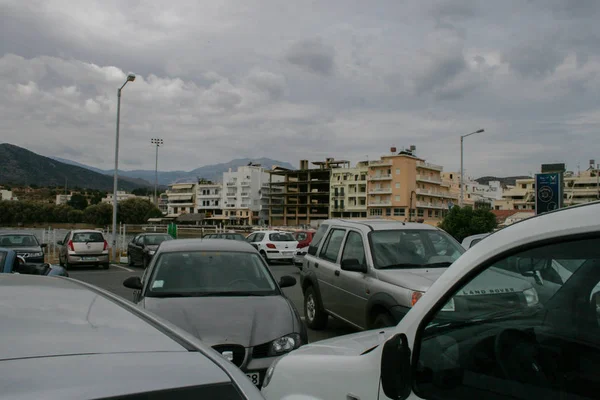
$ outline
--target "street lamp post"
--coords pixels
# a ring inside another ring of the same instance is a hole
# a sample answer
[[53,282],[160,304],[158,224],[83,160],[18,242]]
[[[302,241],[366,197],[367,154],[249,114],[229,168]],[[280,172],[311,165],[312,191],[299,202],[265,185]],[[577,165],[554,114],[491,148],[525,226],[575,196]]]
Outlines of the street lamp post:
[[113,190],[113,201],[112,224],[112,259],[114,263],[117,256],[117,211],[118,171],[119,140],[120,112],[121,94],[122,90],[128,82],[133,82],[135,79],[135,75],[129,74],[125,82],[118,90],[117,116],[116,125],[115,159]]
[[463,158],[463,144],[464,138],[475,134],[484,132],[484,129],[480,129],[476,131],[465,135],[460,136],[461,156],[460,165],[460,199],[459,204],[461,208],[463,206],[464,196],[464,179]]
[[163,145],[164,143],[163,139],[156,138],[152,138],[150,142],[156,146],[156,152],[155,173],[155,178],[154,193],[154,197],[157,208],[158,206],[157,188],[158,184],[158,173],[157,175],[158,168],[158,150],[159,146]]

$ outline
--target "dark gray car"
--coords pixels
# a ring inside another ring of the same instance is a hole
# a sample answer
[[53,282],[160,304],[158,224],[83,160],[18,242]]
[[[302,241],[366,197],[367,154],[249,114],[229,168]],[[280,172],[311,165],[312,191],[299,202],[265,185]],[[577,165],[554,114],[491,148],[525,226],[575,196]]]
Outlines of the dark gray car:
[[48,246],[45,244],[40,244],[35,235],[28,233],[20,233],[17,232],[13,233],[4,233],[0,234],[0,247],[7,248],[13,250],[28,263],[36,264],[40,264],[44,263],[44,253],[43,249]]
[[0,278],[0,335],[3,344],[0,348],[0,385],[3,400],[22,399],[148,399],[196,398],[205,399],[263,399],[258,391],[241,371],[193,336],[142,310],[125,300],[93,286],[69,278],[3,274]]
[[295,349],[308,341],[306,329],[297,310],[279,288],[295,285],[296,279],[285,275],[277,284],[264,260],[253,246],[245,242],[221,239],[184,239],[163,242],[142,278],[132,277],[124,281],[124,286],[135,289],[133,301],[139,305],[189,332],[211,346],[244,371],[259,388],[269,366],[279,356]]

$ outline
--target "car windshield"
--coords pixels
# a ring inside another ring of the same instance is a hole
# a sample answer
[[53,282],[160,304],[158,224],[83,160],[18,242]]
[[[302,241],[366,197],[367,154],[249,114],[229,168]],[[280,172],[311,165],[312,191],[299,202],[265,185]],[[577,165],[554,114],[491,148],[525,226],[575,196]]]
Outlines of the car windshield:
[[277,287],[264,262],[258,254],[243,252],[191,251],[187,252],[162,253],[158,259],[148,286],[147,297],[208,296],[233,296],[246,295],[265,296],[278,294]]
[[164,241],[168,240],[172,240],[172,237],[168,235],[147,235],[146,237],[145,235],[143,241],[145,245],[158,245]]
[[0,247],[13,247],[26,246],[30,247],[35,246],[39,246],[39,243],[37,239],[34,235],[26,235],[16,234],[14,235],[2,235],[0,238]]
[[269,240],[272,241],[277,242],[281,242],[296,241],[292,234],[288,233],[281,232],[279,233],[271,233],[269,236]]
[[104,238],[101,232],[80,232],[74,234],[72,241],[76,243],[81,243],[100,242],[104,242]]
[[392,230],[373,231],[369,234],[375,268],[380,269],[405,268],[422,268],[447,267],[466,251],[448,234],[440,230],[408,230],[398,229]]

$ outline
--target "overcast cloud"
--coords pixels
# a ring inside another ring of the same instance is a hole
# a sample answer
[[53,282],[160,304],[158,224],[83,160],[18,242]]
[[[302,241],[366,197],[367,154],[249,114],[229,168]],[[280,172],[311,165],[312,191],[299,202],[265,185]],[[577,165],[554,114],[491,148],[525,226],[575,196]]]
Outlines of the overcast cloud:
[[156,0],[0,0],[0,142],[12,143],[49,156],[61,157],[107,169],[113,166],[117,89],[131,72],[138,77],[123,90],[122,104],[120,166],[126,169],[154,169],[153,136],[165,139],[159,160],[161,170],[184,170],[241,157],[268,157],[297,164],[299,159],[343,158],[353,161],[378,158],[393,146],[400,148],[416,144],[418,155],[451,171],[460,168],[460,135],[485,127],[486,133],[465,139],[465,165],[470,176],[527,174],[539,170],[541,162],[565,162],[570,170],[585,169],[590,158],[600,160],[600,2],[595,0],[415,1],[381,0],[374,2],[343,0],[282,2],[277,0],[215,1],[193,0],[164,1]]

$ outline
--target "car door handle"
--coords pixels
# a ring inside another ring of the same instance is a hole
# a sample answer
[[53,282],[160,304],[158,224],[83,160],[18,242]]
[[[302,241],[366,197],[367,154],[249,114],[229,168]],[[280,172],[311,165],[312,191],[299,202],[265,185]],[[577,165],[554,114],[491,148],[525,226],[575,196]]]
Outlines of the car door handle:
[[337,276],[340,276],[340,272],[341,271],[337,270],[333,273]]

